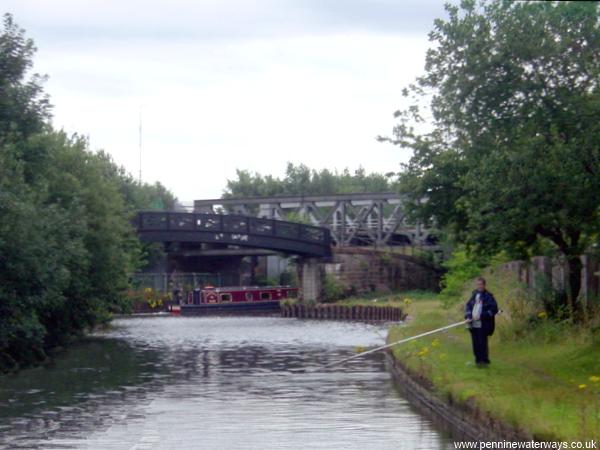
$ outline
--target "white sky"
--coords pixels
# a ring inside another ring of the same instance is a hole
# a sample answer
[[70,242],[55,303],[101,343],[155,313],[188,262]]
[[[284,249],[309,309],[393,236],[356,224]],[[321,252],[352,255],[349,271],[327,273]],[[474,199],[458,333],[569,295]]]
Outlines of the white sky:
[[377,135],[390,135],[394,123],[393,112],[404,105],[401,90],[423,71],[425,53],[429,45],[427,36],[436,17],[444,17],[443,0],[168,0],[2,0],[0,13],[10,12],[38,46],[34,70],[51,76],[45,87],[54,105],[54,126],[89,136],[92,149],[106,149],[117,161],[137,176],[139,167],[138,128],[141,105],[143,121],[143,181],[161,181],[183,201],[220,196],[228,178],[234,178],[236,167],[282,176],[287,161],[306,164],[312,168],[355,169],[361,164],[367,171],[392,172],[409,157],[409,151],[375,141]]

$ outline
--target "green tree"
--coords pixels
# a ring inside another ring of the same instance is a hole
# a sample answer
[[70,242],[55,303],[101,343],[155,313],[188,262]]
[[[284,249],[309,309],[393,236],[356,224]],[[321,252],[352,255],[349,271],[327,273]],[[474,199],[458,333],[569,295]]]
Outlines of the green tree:
[[[413,214],[450,230],[457,241],[465,243],[478,254],[493,254],[505,248],[517,256],[527,256],[543,241],[549,242],[566,257],[569,268],[569,308],[579,310],[581,263],[579,257],[599,230],[600,184],[600,89],[600,36],[598,2],[517,2],[498,0],[483,2],[464,0],[457,6],[447,5],[448,18],[436,20],[430,39],[435,45],[427,52],[425,71],[404,93],[413,99],[412,107],[396,113],[399,122],[390,141],[415,150],[401,177],[402,190],[413,198]],[[430,128],[424,123],[428,115]]]
[[224,198],[239,197],[253,197],[287,195],[321,195],[347,193],[378,192],[389,192],[395,189],[394,174],[381,174],[375,173],[367,174],[364,169],[360,168],[353,173],[346,169],[341,172],[333,172],[327,169],[318,170],[312,169],[303,164],[297,165],[288,163],[284,177],[280,178],[269,175],[264,176],[258,173],[254,173],[244,170],[236,170],[237,179],[227,181],[227,186],[223,195]]
[[173,208],[175,201],[173,195],[160,184],[150,185],[137,183],[104,152],[92,153],[83,138],[54,131],[48,121],[50,106],[41,86],[42,77],[29,76],[35,47],[10,17],[6,14],[0,36],[0,354],[0,372],[36,362],[45,357],[47,349],[63,344],[109,318],[110,313],[123,309],[129,274],[140,265],[145,249],[137,239],[130,222],[134,211],[158,205]]
[[16,25],[10,14],[4,14],[3,19],[3,31],[0,37],[0,97],[0,143],[12,139],[24,138],[42,130],[50,114],[50,104],[48,98],[43,91],[42,84],[45,78],[37,74],[27,76],[32,66],[32,57],[36,50],[33,41],[25,37],[24,31]]
[[174,210],[178,199],[164,186],[159,181],[152,184],[141,182],[137,179],[122,166],[119,166],[114,160],[110,154],[104,151],[98,151],[97,156],[102,166],[103,175],[119,186],[119,190],[124,198],[126,206],[130,211],[157,209],[162,210]]

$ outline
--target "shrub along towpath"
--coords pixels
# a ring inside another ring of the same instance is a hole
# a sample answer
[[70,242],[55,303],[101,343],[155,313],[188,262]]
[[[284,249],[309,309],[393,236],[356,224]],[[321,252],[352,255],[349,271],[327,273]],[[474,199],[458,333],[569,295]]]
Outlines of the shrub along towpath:
[[[473,360],[469,333],[464,327],[460,327],[392,348],[392,355],[402,368],[441,399],[473,413],[473,417],[487,417],[500,422],[535,440],[554,441],[594,439],[600,441],[600,342],[589,329],[568,324],[558,324],[550,321],[541,314],[537,321],[520,323],[507,312],[497,318],[497,330],[490,340],[490,356],[493,364],[486,368],[477,368]],[[405,324],[391,327],[388,337],[388,343],[462,320],[463,301],[443,302],[438,294],[406,293],[400,300],[396,294],[394,299],[403,303],[410,317]],[[504,297],[502,290],[494,291],[493,282],[488,285],[502,307],[513,301]]]

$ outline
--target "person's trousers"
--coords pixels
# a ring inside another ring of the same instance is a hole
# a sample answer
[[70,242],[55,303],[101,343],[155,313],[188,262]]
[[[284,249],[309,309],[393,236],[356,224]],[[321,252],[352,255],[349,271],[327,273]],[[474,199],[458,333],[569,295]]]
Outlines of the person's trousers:
[[470,331],[471,335],[473,352],[474,354],[476,363],[489,363],[488,348],[488,337],[487,332],[480,328],[471,328]]

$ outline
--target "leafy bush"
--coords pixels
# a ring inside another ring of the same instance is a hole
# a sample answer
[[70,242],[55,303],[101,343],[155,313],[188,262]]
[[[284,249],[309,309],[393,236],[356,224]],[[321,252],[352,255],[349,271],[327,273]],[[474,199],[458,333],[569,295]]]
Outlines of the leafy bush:
[[293,222],[306,225],[313,225],[313,224],[309,216],[305,214],[296,212],[289,212],[285,218],[286,221]]
[[562,320],[568,317],[569,313],[566,306],[567,302],[567,292],[563,289],[558,289],[553,286],[550,278],[546,275],[542,273],[537,273],[535,277],[535,287],[533,293],[534,298],[539,304],[540,310],[544,311],[550,319]]
[[294,287],[298,285],[297,275],[294,273],[289,271],[285,271],[280,274],[279,279],[279,285],[284,286],[294,286]]
[[481,274],[485,265],[484,261],[479,260],[469,256],[464,249],[454,251],[449,259],[442,264],[448,270],[441,280],[442,289],[441,293],[443,298],[447,301],[459,298],[463,293],[466,284]]
[[274,277],[261,276],[257,276],[256,278],[255,276],[255,284],[258,286],[277,286],[279,281],[280,280]]
[[143,288],[145,289],[132,290],[128,291],[128,299],[129,297],[131,307],[129,312],[134,312],[159,311],[163,309],[166,302],[172,300],[172,293],[163,293],[157,290],[150,288]]
[[[580,335],[590,336],[582,326],[574,327],[568,316],[561,312],[562,307],[558,298],[562,295],[560,290],[554,289],[547,278],[542,275],[536,278],[535,289],[529,289],[525,283],[519,282],[515,274],[510,271],[501,269],[497,265],[484,269],[483,274],[487,281],[488,288],[494,295],[502,312],[496,319],[498,334],[501,340],[508,341],[522,340],[526,342],[541,342],[550,343]],[[463,297],[467,297],[471,287],[467,285]]]
[[337,280],[335,277],[326,273],[323,286],[323,302],[334,302],[341,299],[345,298],[346,296],[347,289],[345,285]]

